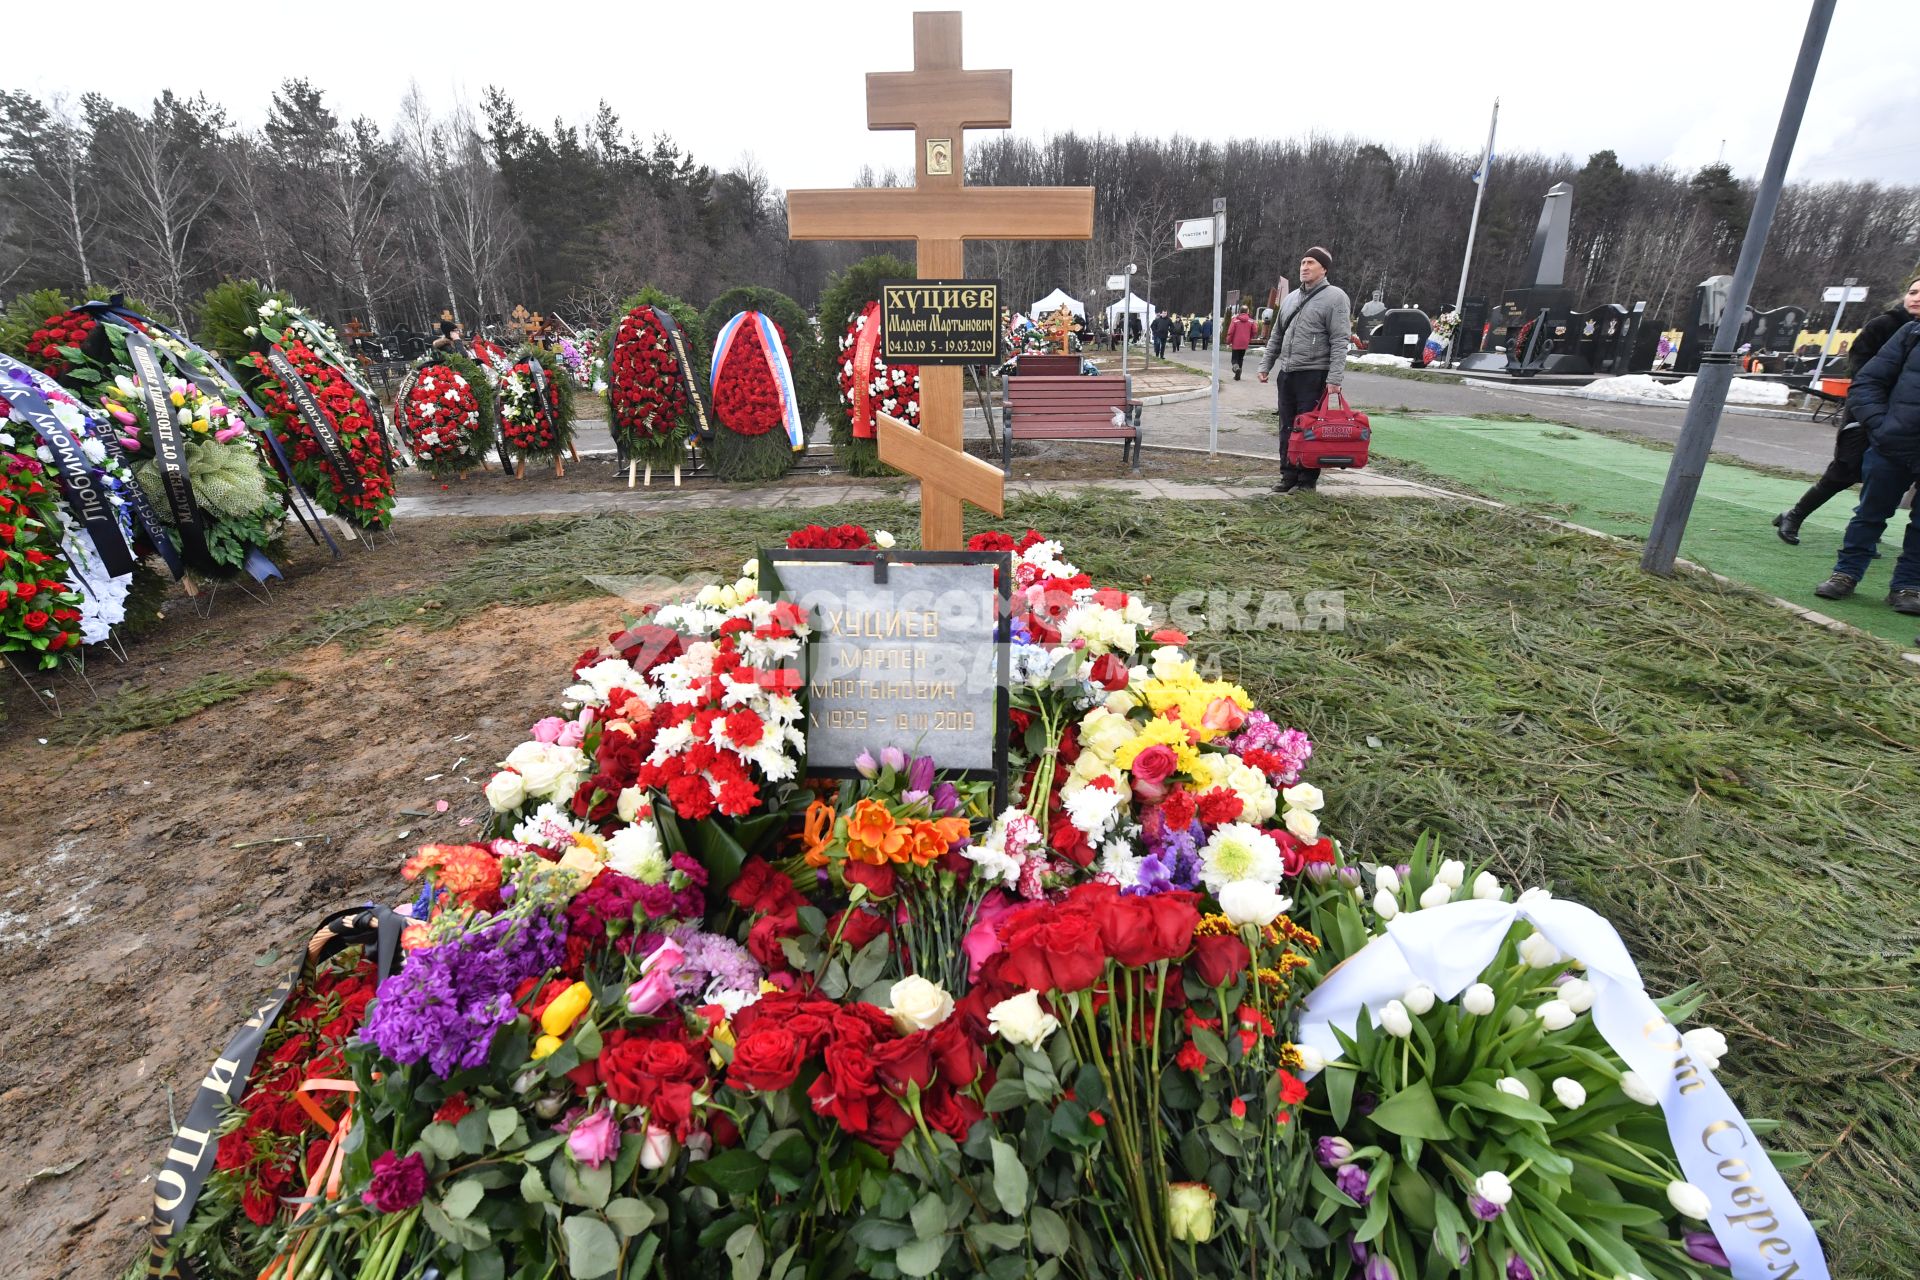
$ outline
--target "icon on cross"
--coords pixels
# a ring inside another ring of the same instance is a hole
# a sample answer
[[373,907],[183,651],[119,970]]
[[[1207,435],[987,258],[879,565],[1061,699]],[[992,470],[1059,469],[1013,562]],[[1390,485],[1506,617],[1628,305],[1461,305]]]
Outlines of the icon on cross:
[[[964,131],[969,128],[1008,128],[1011,124],[1011,71],[963,69],[959,12],[923,12],[914,14],[914,71],[867,75],[868,128],[915,131],[916,182],[913,187],[789,191],[789,238],[807,240],[916,241],[919,278],[954,278],[964,276],[964,242],[969,239],[1090,239],[1093,231],[1093,188],[971,188],[964,183]],[[921,371],[921,428],[917,430],[884,413],[876,415],[880,459],[921,481],[923,549],[954,550],[963,546],[963,503],[1003,515],[1004,478],[1000,470],[963,452],[963,375],[961,366],[924,366]]]

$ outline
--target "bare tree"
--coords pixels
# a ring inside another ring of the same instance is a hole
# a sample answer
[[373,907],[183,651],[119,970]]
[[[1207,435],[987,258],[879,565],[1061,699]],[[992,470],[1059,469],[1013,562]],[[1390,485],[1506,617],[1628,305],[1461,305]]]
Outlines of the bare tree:
[[186,305],[196,260],[195,230],[219,192],[219,178],[200,159],[178,122],[178,116],[157,104],[149,119],[128,115],[114,123],[100,150],[114,199],[116,231],[130,250],[128,282],[158,298],[178,324],[186,324]]
[[99,198],[89,171],[90,131],[63,94],[54,94],[44,106],[27,92],[0,92],[0,172],[5,172],[15,195],[8,203],[21,211],[25,221],[45,227],[85,288],[95,283],[88,248],[98,218]]
[[273,197],[270,158],[254,138],[241,133],[235,135],[222,150],[222,172],[234,200],[230,203],[242,212],[252,230],[252,248],[257,251],[264,278],[269,289],[278,290],[279,284],[274,247],[283,238],[279,228],[271,222],[276,203]]
[[489,302],[499,278],[524,238],[498,175],[489,160],[487,150],[476,131],[470,113],[463,107],[456,111],[447,128],[451,160],[440,180],[445,200],[449,244],[454,264],[472,285],[480,317],[489,315]]

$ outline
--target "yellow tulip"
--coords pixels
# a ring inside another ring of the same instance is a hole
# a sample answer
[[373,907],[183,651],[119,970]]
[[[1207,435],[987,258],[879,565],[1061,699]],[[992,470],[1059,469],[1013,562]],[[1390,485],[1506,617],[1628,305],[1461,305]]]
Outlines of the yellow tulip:
[[553,1053],[561,1047],[562,1042],[558,1037],[551,1035],[542,1035],[537,1040],[532,1051],[532,1059],[537,1061]]
[[592,991],[586,983],[576,981],[551,1002],[543,1012],[540,1020],[542,1029],[550,1036],[563,1036],[592,1003]]
[[179,392],[172,392],[170,398],[174,407],[183,407],[185,403],[185,397],[183,393]]

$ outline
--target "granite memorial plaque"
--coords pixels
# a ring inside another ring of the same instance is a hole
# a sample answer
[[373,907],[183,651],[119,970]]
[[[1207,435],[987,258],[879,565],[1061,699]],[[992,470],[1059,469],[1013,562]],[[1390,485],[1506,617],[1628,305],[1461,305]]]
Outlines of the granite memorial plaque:
[[1001,314],[999,282],[994,280],[923,279],[881,282],[882,351],[887,363],[944,364],[998,363],[1001,346]]
[[862,752],[876,756],[889,745],[911,755],[930,755],[941,772],[1004,782],[1009,641],[1005,586],[1011,579],[1010,558],[997,553],[831,551],[780,550],[761,554],[761,583],[805,611],[813,632],[802,665],[808,774],[850,777]]

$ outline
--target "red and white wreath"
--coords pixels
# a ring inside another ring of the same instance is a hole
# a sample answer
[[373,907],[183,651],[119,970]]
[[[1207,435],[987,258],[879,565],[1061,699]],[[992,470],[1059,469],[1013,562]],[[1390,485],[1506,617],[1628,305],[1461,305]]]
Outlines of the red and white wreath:
[[[839,339],[837,373],[841,405],[849,417],[855,439],[873,439],[876,433],[875,412],[884,412],[916,429],[920,426],[920,376],[917,364],[888,365],[882,354],[879,339],[879,303],[871,302],[861,311],[853,315]],[[861,340],[870,328],[872,336],[864,344]]]

